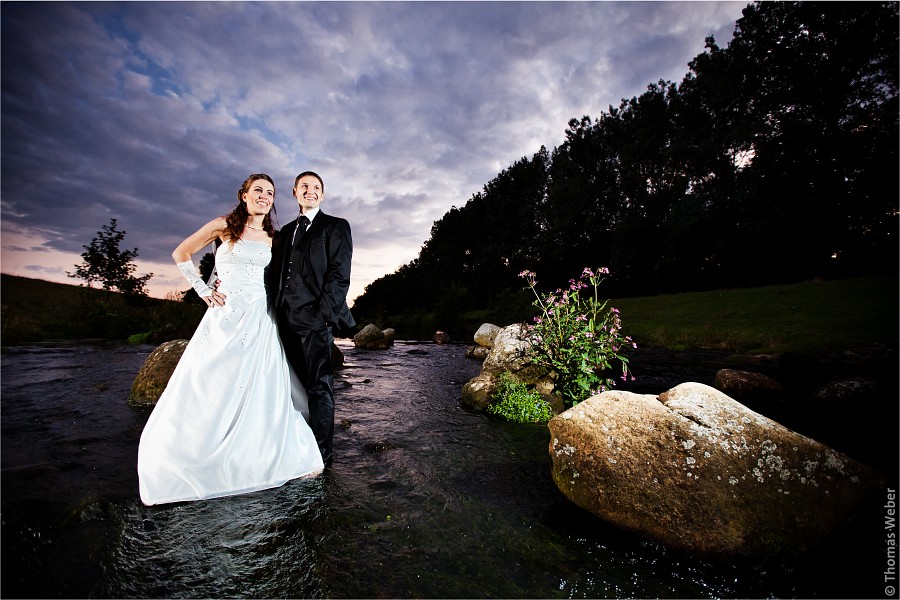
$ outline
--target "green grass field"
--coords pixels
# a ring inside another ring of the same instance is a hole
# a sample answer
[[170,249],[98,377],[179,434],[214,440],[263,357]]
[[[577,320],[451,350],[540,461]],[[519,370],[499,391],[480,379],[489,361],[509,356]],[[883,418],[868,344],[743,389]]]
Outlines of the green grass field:
[[610,304],[620,309],[625,331],[641,345],[673,349],[714,348],[753,353],[798,352],[856,347],[877,344],[896,344],[898,339],[898,314],[900,307],[897,277],[880,277],[806,283],[612,300]]
[[14,276],[3,274],[0,278],[0,302],[2,302],[2,343],[25,341],[42,341],[50,339],[78,338],[89,337],[90,329],[81,317],[79,309],[83,295],[92,292],[76,285],[57,284],[41,280]]
[[109,294],[101,290],[3,274],[0,278],[0,293],[2,333],[0,340],[3,344],[98,338],[124,340],[135,334],[144,334],[167,325],[176,333],[189,336],[202,315],[203,307],[153,298],[134,304],[126,303],[121,294]]
[[[897,277],[879,277],[817,282],[611,300],[610,305],[620,309],[626,334],[631,335],[640,346],[679,349],[711,348],[753,353],[802,352],[851,348],[877,344],[896,345],[898,338],[898,314],[900,310],[900,290]],[[2,344],[93,337],[98,332],[85,309],[85,293],[103,295],[102,291],[3,274],[0,286],[0,301],[2,305]],[[152,300],[148,306],[134,307],[118,304],[116,309],[122,312],[124,338],[175,321],[184,326],[197,321],[196,306],[190,309],[179,302]]]

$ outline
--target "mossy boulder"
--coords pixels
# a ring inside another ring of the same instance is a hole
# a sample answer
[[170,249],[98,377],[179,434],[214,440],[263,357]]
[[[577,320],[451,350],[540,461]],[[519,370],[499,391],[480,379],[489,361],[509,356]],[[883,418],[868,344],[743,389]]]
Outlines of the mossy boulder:
[[390,328],[382,330],[373,324],[368,324],[359,332],[353,338],[354,347],[371,350],[386,349],[394,345],[395,330]]
[[146,360],[133,383],[128,399],[129,404],[137,406],[155,405],[165,388],[183,353],[188,344],[188,340],[180,339],[166,342],[157,347]]

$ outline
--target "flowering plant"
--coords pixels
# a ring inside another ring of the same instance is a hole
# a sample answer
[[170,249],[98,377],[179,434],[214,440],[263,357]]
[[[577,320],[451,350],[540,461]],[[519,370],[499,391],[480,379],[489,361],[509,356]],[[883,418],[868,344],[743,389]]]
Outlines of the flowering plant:
[[[557,376],[556,385],[564,397],[574,405],[596,393],[611,389],[616,383],[607,373],[615,359],[621,363],[621,380],[634,379],[628,367],[628,358],[621,353],[624,347],[637,347],[630,337],[622,335],[622,324],[618,308],[607,307],[608,301],[600,301],[597,288],[609,271],[606,267],[595,271],[585,267],[579,280],[572,279],[567,290],[560,290],[541,296],[536,289],[536,273],[526,270],[520,273],[537,298],[533,303],[540,311],[531,328],[533,334],[531,352],[535,363],[553,370]],[[583,297],[581,290],[593,287],[593,293]]]

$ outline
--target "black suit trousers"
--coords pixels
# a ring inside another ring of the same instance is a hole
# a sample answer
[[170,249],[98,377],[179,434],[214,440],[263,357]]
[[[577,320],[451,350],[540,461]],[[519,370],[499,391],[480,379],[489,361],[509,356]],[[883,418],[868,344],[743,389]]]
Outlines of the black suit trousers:
[[309,401],[310,427],[315,436],[325,465],[329,466],[332,460],[334,420],[333,368],[331,354],[333,339],[330,328],[325,322],[319,310],[312,303],[295,309],[286,303],[282,303],[277,310],[278,327],[288,361],[298,376],[306,391]]

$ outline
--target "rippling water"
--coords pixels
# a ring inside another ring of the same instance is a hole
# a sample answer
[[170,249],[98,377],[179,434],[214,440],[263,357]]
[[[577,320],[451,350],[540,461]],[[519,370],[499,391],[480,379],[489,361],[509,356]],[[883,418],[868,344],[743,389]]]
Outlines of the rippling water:
[[[840,585],[853,570],[838,553],[855,553],[843,546],[818,557],[752,563],[714,562],[678,553],[602,523],[567,501],[551,482],[547,427],[514,425],[465,410],[460,404],[461,385],[480,371],[480,363],[464,357],[465,346],[401,343],[386,351],[359,351],[342,339],[346,363],[336,379],[337,426],[334,468],[321,478],[292,481],[279,489],[207,501],[144,508],[139,499],[135,465],[139,436],[151,409],[129,407],[126,395],[152,346],[54,344],[5,348],[2,358],[2,597],[438,597],[444,598],[743,597],[848,595]],[[872,565],[873,582],[884,566]]]

